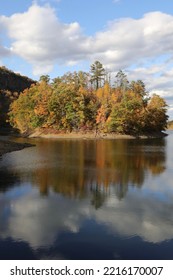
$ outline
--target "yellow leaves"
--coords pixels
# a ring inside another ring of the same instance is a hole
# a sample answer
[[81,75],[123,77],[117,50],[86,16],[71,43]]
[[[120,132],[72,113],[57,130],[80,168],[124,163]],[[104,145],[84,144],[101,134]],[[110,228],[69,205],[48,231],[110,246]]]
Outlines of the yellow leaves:
[[111,92],[111,88],[109,84],[109,83],[106,82],[103,88],[98,88],[95,93],[97,97],[101,100],[104,100],[110,98]]
[[35,105],[34,109],[34,113],[38,116],[48,116],[49,113],[48,108],[48,102],[52,94],[52,90],[50,86],[44,81],[41,82],[41,83],[37,85],[37,91],[36,91],[34,96],[33,97]]
[[86,88],[80,82],[77,87],[72,78],[77,77],[72,75],[64,80],[60,79],[55,83],[51,85],[43,81],[32,86],[24,91],[15,102],[11,105],[10,120],[11,124],[23,130],[24,128],[49,127],[55,128],[59,130],[69,131],[87,129],[93,130],[97,127],[98,131],[106,131],[133,134],[139,134],[148,132],[154,129],[161,131],[165,127],[167,119],[166,112],[166,104],[164,100],[155,94],[148,103],[146,96],[145,85],[140,81],[134,82],[129,86],[112,88],[108,82],[101,87],[94,91],[90,88]]
[[99,99],[103,99],[104,95],[104,91],[103,88],[98,88],[96,91],[96,95]]
[[44,114],[44,116],[48,115],[48,110],[45,108],[41,106],[36,106],[38,107],[34,108],[34,112],[36,115],[40,115],[43,116]]
[[162,109],[166,109],[167,105],[164,99],[159,96],[160,95],[154,94],[151,99],[148,105],[148,108],[153,108]]
[[82,86],[80,86],[79,91],[78,91],[80,95],[83,95],[84,96],[88,94],[88,90]]
[[102,104],[97,113],[96,120],[96,124],[104,123],[106,118],[106,111],[104,106]]
[[106,82],[103,88],[104,92],[104,96],[106,96],[106,97],[110,96],[111,90],[111,88],[108,82]]

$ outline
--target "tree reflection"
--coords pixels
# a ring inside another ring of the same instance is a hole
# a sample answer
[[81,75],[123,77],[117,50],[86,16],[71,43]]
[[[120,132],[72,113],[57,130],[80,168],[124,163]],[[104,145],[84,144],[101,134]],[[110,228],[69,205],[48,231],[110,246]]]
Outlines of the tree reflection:
[[98,140],[68,141],[52,142],[49,146],[43,142],[38,148],[41,155],[51,160],[53,155],[56,163],[53,167],[49,165],[34,171],[33,178],[34,180],[39,187],[41,194],[46,195],[51,191],[70,197],[81,199],[91,195],[91,203],[97,208],[101,206],[104,202],[106,197],[110,195],[110,190],[114,192],[119,199],[123,199],[128,191],[129,186],[141,188],[145,180],[146,174],[150,174],[154,176],[161,174],[165,169],[165,139],[149,139],[145,140]]
[[6,170],[0,170],[0,193],[2,192],[6,192],[11,188],[15,186],[13,185],[19,184],[20,180],[20,177],[15,173],[9,171],[5,169]]
[[107,189],[103,187],[101,187],[97,185],[95,187],[93,186],[92,185],[90,190],[92,194],[91,203],[95,208],[95,209],[99,209],[103,204],[106,199],[107,195],[108,197]]

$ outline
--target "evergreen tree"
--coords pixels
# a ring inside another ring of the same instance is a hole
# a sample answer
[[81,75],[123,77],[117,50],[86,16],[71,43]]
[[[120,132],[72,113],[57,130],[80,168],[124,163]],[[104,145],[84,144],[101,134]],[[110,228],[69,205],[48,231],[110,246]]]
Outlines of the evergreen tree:
[[95,61],[91,66],[90,68],[91,76],[91,80],[90,78],[91,83],[95,85],[95,89],[99,89],[97,88],[101,87],[102,81],[104,80],[105,70],[103,67],[103,66],[99,61]]
[[129,82],[127,78],[127,75],[121,70],[119,70],[115,77],[116,77],[116,79],[115,83],[117,88],[119,88],[124,92],[126,90],[127,90]]

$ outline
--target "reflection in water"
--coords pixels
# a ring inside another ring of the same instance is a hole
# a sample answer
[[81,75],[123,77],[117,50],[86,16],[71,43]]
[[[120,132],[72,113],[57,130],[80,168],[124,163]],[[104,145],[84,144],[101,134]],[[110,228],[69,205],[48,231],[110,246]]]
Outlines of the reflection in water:
[[71,197],[79,197],[81,198],[87,196],[89,190],[92,192],[94,197],[93,201],[98,199],[103,202],[105,197],[110,194],[109,189],[112,185],[119,200],[126,195],[129,186],[141,187],[144,181],[146,172],[150,172],[153,176],[162,173],[165,169],[165,152],[164,139],[157,141],[157,145],[153,145],[153,140],[145,140],[138,142],[134,140],[132,141],[94,141],[68,141],[60,142],[59,145],[50,145],[49,150],[44,146],[48,143],[43,142],[40,148],[40,153],[45,158],[49,158],[53,153],[56,157],[58,164],[49,170],[46,165],[35,171],[34,177],[42,195],[47,195],[50,188],[55,192]]
[[97,141],[79,140],[54,141],[42,140],[29,140],[36,141],[37,146],[4,156],[0,163],[0,172],[4,179],[0,181],[0,258],[23,258],[23,254],[14,254],[14,250],[8,254],[4,255],[8,246],[14,246],[14,241],[29,258],[84,259],[106,259],[123,258],[130,259],[173,258],[173,218],[172,214],[173,206],[172,172],[173,160],[169,155],[173,144],[172,136],[167,140],[163,139],[151,140],[101,140]]
[[20,178],[17,174],[10,172],[6,169],[4,170],[0,170],[0,194],[1,192],[5,192],[7,191],[11,188],[13,188],[15,184],[19,184],[20,180]]

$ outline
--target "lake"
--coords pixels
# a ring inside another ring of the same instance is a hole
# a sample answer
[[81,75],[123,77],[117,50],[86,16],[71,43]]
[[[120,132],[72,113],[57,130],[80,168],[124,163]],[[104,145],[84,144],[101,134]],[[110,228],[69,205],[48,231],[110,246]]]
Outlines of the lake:
[[173,259],[173,132],[169,131],[168,137],[161,139],[91,140],[15,139],[16,141],[36,144],[36,146],[4,155],[0,160],[0,259],[67,259],[71,260],[84,259]]

